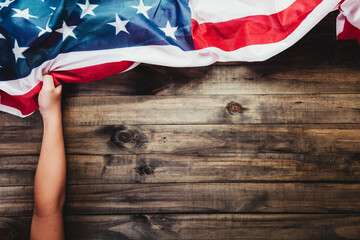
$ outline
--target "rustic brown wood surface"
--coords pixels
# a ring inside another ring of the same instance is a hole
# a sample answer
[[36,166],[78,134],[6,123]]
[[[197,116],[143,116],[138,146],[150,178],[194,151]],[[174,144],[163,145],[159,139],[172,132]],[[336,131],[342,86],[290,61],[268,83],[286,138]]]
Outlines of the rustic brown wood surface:
[[[128,155],[71,155],[67,156],[68,170],[67,184],[96,184],[119,183],[202,183],[258,181],[274,182],[278,181],[301,182],[354,182],[359,180],[360,170],[360,156],[356,154],[342,154],[322,155],[300,154],[258,153],[256,154],[222,154],[206,156],[188,155],[146,154]],[[0,186],[32,186],[38,156],[23,156],[3,156],[0,160]]]
[[[354,124],[243,124],[229,125],[225,124],[211,125],[164,125],[97,126],[65,126],[65,133],[66,149],[68,154],[143,154],[148,153],[191,154],[211,155],[221,153],[304,153],[309,154],[350,153],[359,153],[360,145],[360,124]],[[34,155],[39,154],[43,128],[39,127],[0,127],[0,133],[4,142],[0,146],[0,155]]]
[[[151,215],[121,215],[73,216],[66,216],[67,239],[84,239],[101,240],[105,239],[166,240],[184,239],[191,240],[196,236],[196,239],[204,240],[211,239],[228,240],[239,239],[256,239],[263,240],[274,239],[278,240],[291,239],[297,240],[308,239],[322,239],[326,240],[351,239],[357,239],[358,235],[358,226],[360,223],[360,217],[356,215],[332,214],[327,215],[311,214],[304,215],[294,214],[255,214],[187,214],[175,215],[171,214]],[[30,217],[11,217],[9,218],[0,218],[0,236],[8,236],[15,238],[22,239],[26,237],[30,221]]]
[[[303,240],[360,239],[360,49],[355,41],[335,41],[335,14],[333,13],[320,22],[318,26],[291,48],[267,61],[259,63],[219,63],[212,66],[187,69],[142,65],[126,73],[88,84],[65,84],[63,98],[64,128],[68,167],[65,224],[67,239],[95,240],[120,239],[152,240],[161,239],[229,239],[299,239]],[[33,203],[33,182],[42,136],[41,115],[37,112],[25,120],[0,112],[0,239],[28,239]]]
[[[208,67],[185,69],[166,68],[157,66],[151,66],[141,65],[138,70],[115,76],[102,80],[103,85],[99,86],[95,83],[69,85],[67,95],[72,96],[90,95],[95,96],[142,95],[160,95],[171,96],[178,95],[187,96],[191,95],[204,94],[214,95],[219,94],[293,94],[316,93],[358,93],[360,90],[357,77],[360,71],[356,65],[346,65],[339,60],[334,66],[322,65],[317,62],[310,66],[279,64],[275,69],[272,65],[263,63],[236,65],[216,65]],[[149,76],[149,79],[141,78],[141,74]],[[333,86],[336,82],[336,88]],[[140,89],[136,87],[140,85]]]
[[[155,184],[128,184],[70,185],[67,190],[67,201],[65,213],[86,215],[99,214],[160,213],[266,213],[270,212],[277,213],[330,213],[337,212],[360,213],[360,184],[302,183],[246,183],[177,183],[171,184],[167,183]],[[0,215],[5,216],[12,216],[31,215],[33,202],[33,187],[29,186],[0,187]]]
[[66,102],[67,110],[64,116],[64,122],[69,124],[100,125],[114,125],[130,123],[135,124],[215,124],[232,123],[236,124],[241,123],[356,123],[360,122],[360,94],[323,94],[321,95],[222,95],[194,97],[187,97],[175,96],[165,97],[141,96],[85,97],[68,98]]
[[[343,94],[299,95],[292,94],[282,95],[278,94],[274,95],[246,95],[216,95],[188,96],[97,96],[68,97],[64,102],[65,107],[64,118],[64,123],[68,125],[101,125],[138,124],[217,124],[231,123],[233,124],[248,123],[351,123],[358,123],[360,119],[360,94]],[[3,125],[14,125],[7,120],[3,119]],[[18,121],[19,126],[23,122],[25,126],[30,123]]]

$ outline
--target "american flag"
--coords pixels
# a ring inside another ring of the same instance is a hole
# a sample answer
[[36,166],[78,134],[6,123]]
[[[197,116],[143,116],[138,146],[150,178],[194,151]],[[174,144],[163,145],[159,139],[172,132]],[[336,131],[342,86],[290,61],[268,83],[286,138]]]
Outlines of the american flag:
[[175,67],[206,66],[218,61],[264,61],[294,44],[331,11],[337,9],[341,10],[337,25],[339,38],[360,38],[360,0],[243,0],[68,0],[0,0],[0,110],[22,117],[28,116],[38,108],[37,96],[42,86],[42,75],[51,73],[57,82],[86,82],[98,80],[113,74],[130,70],[140,63],[147,63]]

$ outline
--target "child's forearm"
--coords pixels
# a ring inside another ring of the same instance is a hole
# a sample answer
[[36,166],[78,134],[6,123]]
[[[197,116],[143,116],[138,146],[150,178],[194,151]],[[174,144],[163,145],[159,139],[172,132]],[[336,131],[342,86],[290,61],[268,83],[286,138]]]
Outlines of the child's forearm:
[[46,74],[43,78],[43,85],[38,97],[39,109],[43,119],[44,127],[43,137],[40,155],[35,177],[34,190],[34,210],[32,220],[30,235],[31,240],[64,240],[64,232],[62,212],[65,200],[66,165],[64,144],[63,135],[61,109],[61,99],[62,85],[55,87],[53,77]]
[[38,215],[49,214],[55,211],[61,210],[64,204],[65,196],[66,170],[65,150],[64,146],[61,113],[61,108],[56,114],[51,116],[50,118],[44,119],[44,129],[43,138],[40,155],[35,177],[34,192],[34,213]]

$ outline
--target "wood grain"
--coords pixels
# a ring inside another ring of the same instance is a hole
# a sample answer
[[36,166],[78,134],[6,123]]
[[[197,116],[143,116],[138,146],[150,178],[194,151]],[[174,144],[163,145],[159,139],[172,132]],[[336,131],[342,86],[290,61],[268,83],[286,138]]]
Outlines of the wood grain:
[[[360,123],[360,96],[356,94],[333,94],[311,95],[251,95],[243,94],[241,95],[162,96],[94,96],[70,97],[64,100],[64,124],[69,125],[97,125],[142,124],[218,124],[231,123],[235,124],[244,123],[347,123]],[[13,121],[9,118],[0,119],[0,126],[41,126],[41,119],[38,113],[27,121],[21,119]]]
[[30,217],[17,217],[19,218],[6,217],[2,216],[1,218],[0,216],[0,239],[3,240],[23,240],[30,239],[29,233],[30,231],[30,221],[31,221]]
[[[170,214],[162,214],[160,215],[118,215],[106,216],[102,215],[94,216],[65,216],[65,225],[66,239],[73,240],[115,240],[122,239],[126,240],[130,239],[135,240],[169,240],[173,239],[192,240],[195,238],[201,240],[215,239],[220,240],[248,239],[269,240],[283,240],[287,239],[302,240],[311,240],[315,239],[324,240],[352,240],[360,238],[359,225],[360,227],[360,217],[357,215],[346,215],[340,214],[334,215],[306,214],[308,215],[290,214],[258,214],[254,215],[246,214],[193,214],[189,215],[185,214],[178,215]],[[5,236],[9,236],[14,237],[8,239],[28,239],[29,233],[30,218],[27,217],[5,218],[0,218],[0,232]]]
[[[161,239],[202,239],[206,240],[211,239],[227,240],[240,239],[261,239],[265,240],[274,239],[297,239],[302,240],[309,239],[356,239],[360,237],[359,227],[360,225],[360,216],[328,215],[329,216],[320,215],[240,215],[236,214],[228,215],[195,215],[153,215],[119,216],[99,217],[99,219],[88,217],[68,217],[68,234],[76,239],[136,239],[141,240],[146,239],[150,240]],[[86,238],[81,234],[87,230]]]
[[226,94],[293,94],[344,93],[359,93],[360,91],[358,75],[360,71],[357,65],[352,66],[339,64],[335,65],[322,65],[316,64],[308,66],[294,65],[271,65],[263,63],[256,64],[232,65],[215,65],[207,67],[189,68],[171,68],[147,65],[143,65],[127,73],[112,76],[97,82],[82,84],[71,84],[65,85],[65,97],[76,96],[116,96],[149,95],[180,96]]
[[337,94],[334,95],[220,95],[193,97],[178,97],[174,96],[152,97],[139,96],[115,97],[82,97],[68,98],[66,101],[66,110],[64,113],[64,122],[70,125],[114,125],[131,123],[132,124],[217,124],[232,123],[236,124],[241,123],[360,123],[360,96],[356,94]]
[[[70,185],[67,189],[67,199],[65,210],[66,214],[86,215],[144,213],[355,213],[360,214],[360,184],[300,183],[205,183],[183,184],[175,183],[173,184],[130,184]],[[33,208],[33,187],[17,187],[0,187],[0,215],[5,216],[30,216]]]
[[[65,127],[65,141],[67,154],[143,154],[147,153],[188,154],[210,155],[224,153],[297,153],[317,155],[336,154],[358,154],[360,147],[360,124],[323,124],[319,125],[309,124],[287,124],[259,124],[227,125],[222,125],[149,125],[89,126],[71,126]],[[0,127],[0,133],[3,141],[0,146],[0,155],[39,155],[42,133],[42,127]]]
[[[360,158],[359,154],[323,155],[283,154],[223,154],[218,156],[174,155],[153,154],[125,155],[67,155],[67,184],[99,184],[122,183],[165,183],[228,182],[251,181],[294,181],[311,182],[318,181],[339,182],[360,181]],[[0,186],[6,186],[33,185],[33,183],[38,156],[5,156],[0,158]]]
[[25,126],[27,127],[42,126],[42,118],[38,110],[36,112],[29,116],[25,118],[21,118],[17,116],[11,115],[7,113],[4,112],[0,112],[0,126],[6,127],[9,126]]

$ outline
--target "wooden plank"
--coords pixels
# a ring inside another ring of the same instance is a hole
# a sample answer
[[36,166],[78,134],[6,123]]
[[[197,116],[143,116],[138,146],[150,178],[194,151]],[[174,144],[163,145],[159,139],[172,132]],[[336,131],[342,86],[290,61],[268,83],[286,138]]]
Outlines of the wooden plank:
[[0,239],[3,240],[11,240],[30,239],[30,225],[31,221],[30,217],[20,217],[16,218],[0,216]]
[[272,65],[261,63],[256,64],[240,65],[215,65],[207,67],[195,68],[170,68],[146,65],[124,74],[118,74],[99,81],[85,84],[71,84],[65,85],[64,94],[66,98],[70,96],[96,96],[163,95],[167,96],[180,95],[231,94],[301,94],[308,93],[312,94],[321,93],[360,93],[360,87],[358,78],[360,71],[357,65],[353,67],[338,65],[319,65],[319,64],[307,66],[295,65]]
[[34,185],[34,180],[35,172],[38,159],[38,156],[15,156],[11,157],[5,156],[0,156],[0,186],[25,185]]
[[[83,237],[85,236],[89,239],[183,239],[225,239],[229,240],[238,239],[290,239],[299,239],[303,240],[308,239],[356,239],[360,237],[359,229],[360,221],[360,216],[331,215],[327,216],[321,215],[240,215],[234,214],[232,215],[149,215],[127,216],[105,216],[98,219],[93,217],[71,217],[67,218],[68,234],[76,239],[88,239]],[[87,231],[89,232],[85,235],[80,234]]]
[[[330,182],[339,181],[358,181],[360,176],[360,158],[359,154],[325,155],[281,154],[235,154],[215,156],[167,155],[156,154],[142,155],[67,155],[67,184],[98,184],[121,183],[165,183],[226,182],[251,181],[300,181],[304,182],[315,181],[326,181]],[[33,185],[33,183],[38,156],[5,156],[0,158],[0,186]]]
[[[68,125],[114,125],[131,123],[132,124],[218,124],[231,123],[235,124],[242,123],[360,123],[360,94],[324,94],[322,95],[222,95],[200,96],[127,96],[73,97],[65,99],[64,122]],[[35,126],[41,126],[41,118],[38,113],[27,121],[8,116],[0,121],[1,126],[30,126],[33,121]]]
[[[313,66],[305,67],[297,65],[290,66],[286,65],[267,65],[259,63],[258,64],[239,66],[214,66],[203,69],[195,69],[183,70],[182,73],[178,70],[169,68],[164,71],[168,76],[163,77],[170,80],[165,81],[163,89],[159,89],[158,95],[193,95],[216,94],[289,94],[320,93],[359,93],[360,89],[358,82],[358,76],[360,71],[356,68],[349,68],[338,66]],[[195,78],[197,72],[200,76]],[[192,74],[194,75],[189,77],[186,76]],[[179,79],[188,79],[182,81]]]
[[[21,118],[17,116],[12,115],[4,112],[0,112],[0,126],[24,126],[28,127],[37,126],[42,126],[42,118],[38,110],[35,113],[25,118]],[[1,141],[1,137],[0,135],[0,139]]]
[[[145,239],[150,240],[169,240],[173,239],[186,240],[192,240],[195,238],[201,240],[215,239],[220,240],[248,239],[265,240],[281,240],[285,239],[302,240],[324,239],[328,240],[335,239],[351,240],[360,238],[360,219],[359,215],[326,215],[312,214],[306,215],[284,214],[280,215],[276,214],[258,214],[254,215],[244,214],[216,214],[206,215],[202,214],[182,215],[163,214],[159,215],[118,215],[106,216],[102,215],[96,216],[65,216],[65,230],[67,239],[86,240],[109,240],[128,239],[141,240]],[[22,218],[0,218],[0,232],[5,236],[15,236],[18,238],[1,238],[4,239],[28,239],[29,233],[30,217],[24,217]]]
[[[360,145],[360,124],[331,124],[317,125],[309,124],[303,125],[291,124],[287,125],[281,124],[261,124],[223,125],[136,125],[105,126],[101,127],[93,126],[71,126],[65,127],[65,141],[67,154],[88,154],[92,155],[107,154],[143,154],[148,153],[187,154],[208,155],[226,153],[300,153],[316,155],[337,154],[349,153],[354,154],[359,153]],[[0,127],[1,144],[0,149],[0,155],[35,155],[39,154],[42,135],[42,127]]]
[[[284,213],[360,213],[360,184],[298,183],[205,183],[183,184],[175,183],[173,184],[131,184],[69,185],[67,189],[67,200],[65,212],[69,214],[86,214],[90,215],[105,214],[156,213]],[[5,216],[22,216],[31,215],[33,207],[33,187],[0,187],[0,215]]]
[[358,153],[360,146],[359,135],[360,137],[360,125],[141,125],[143,126],[97,127],[70,127],[65,133],[67,143],[68,153],[99,154],[132,153],[162,153],[181,154],[179,153],[208,155],[220,153],[256,153],[275,152],[325,154],[329,152],[334,153]]
[[3,126],[5,127],[0,127],[0,156],[3,155],[7,156],[8,155],[39,155],[42,138],[42,133],[43,131],[42,126],[24,127],[16,127],[10,126],[12,127]]
[[[232,240],[235,239],[288,239],[289,235],[293,239],[356,239],[360,237],[359,229],[360,221],[359,216],[331,215],[328,216],[320,215],[237,215],[157,215],[123,216],[105,217],[98,219],[87,217],[77,220],[77,217],[71,217],[67,218],[68,233],[77,237],[85,239],[78,229],[88,230],[92,239],[104,239],[103,235],[108,239],[187,239],[224,239]],[[94,226],[95,232],[90,230],[91,226]],[[87,223],[92,223],[88,227]],[[95,226],[100,223],[100,227]]]
[[64,114],[64,122],[70,125],[114,125],[130,123],[137,124],[194,124],[255,123],[360,123],[360,94],[337,94],[335,95],[219,95],[195,97],[153,96],[141,96],[123,97],[119,96],[83,97],[67,98],[66,103],[66,110]]

